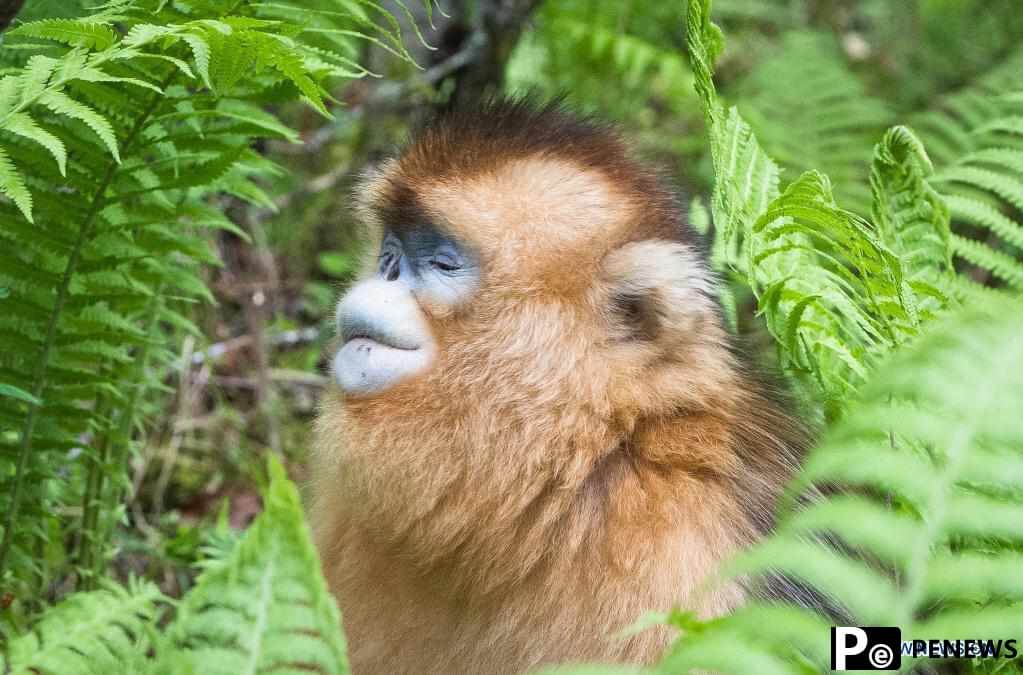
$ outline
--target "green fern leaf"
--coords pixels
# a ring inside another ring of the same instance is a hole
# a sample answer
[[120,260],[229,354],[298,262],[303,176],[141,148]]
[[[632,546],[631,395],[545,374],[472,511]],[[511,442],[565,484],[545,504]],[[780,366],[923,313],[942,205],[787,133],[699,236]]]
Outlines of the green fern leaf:
[[924,141],[935,164],[940,167],[949,165],[969,152],[991,145],[992,133],[978,133],[979,129],[1001,127],[1000,120],[1020,115],[1022,101],[1017,92],[1020,86],[1019,73],[1023,67],[1023,50],[1017,49],[1001,63],[965,89],[942,98],[937,105],[910,118],[910,123]]
[[169,630],[170,642],[178,648],[162,651],[156,672],[170,674],[194,672],[209,675],[250,675],[288,666],[300,658],[303,670],[342,675],[349,671],[338,609],[323,580],[297,491],[276,459],[270,458],[271,483],[266,498],[266,509],[224,561],[208,564],[194,589],[183,600],[176,620]]
[[990,192],[1001,197],[1010,203],[1016,208],[1023,210],[1023,180],[1010,174],[1001,173],[988,169],[972,166],[954,166],[940,172],[936,177],[937,182],[958,183],[973,186]]
[[766,151],[783,167],[800,172],[813,169],[828,175],[836,187],[836,196],[839,202],[861,214],[868,214],[870,205],[870,190],[865,179],[870,158],[869,147],[891,121],[892,114],[882,102],[869,96],[857,77],[849,69],[832,38],[819,34],[794,32],[785,35],[776,55],[761,62],[740,85],[740,108]]
[[960,236],[954,235],[952,240],[954,252],[967,261],[991,273],[997,278],[1005,282],[1011,287],[1023,291],[1023,265],[1014,257],[1002,252],[995,250],[981,242]]
[[107,24],[70,19],[45,19],[21,25],[9,32],[10,35],[54,40],[72,46],[82,47],[87,49],[102,50],[109,48],[117,41],[117,35]]
[[963,195],[947,194],[943,198],[948,205],[953,216],[960,221],[983,226],[1020,251],[1023,251],[1023,226],[1013,221],[995,208],[987,201]]
[[203,34],[211,49],[210,60],[210,76],[214,89],[219,92],[229,90],[256,66],[258,59],[262,57],[262,53],[258,48],[259,34],[253,31],[234,31],[230,26],[217,22],[212,23],[207,21],[204,25],[215,27]]
[[45,89],[55,69],[61,65],[61,61],[42,55],[35,55],[29,59],[23,72],[18,78],[18,83],[20,90],[18,105],[35,100]]
[[883,239],[900,257],[909,280],[928,311],[937,312],[945,307],[954,275],[951,254],[950,216],[945,201],[928,182],[933,173],[933,168],[921,142],[907,127],[897,126],[888,130],[875,149],[870,178],[873,200],[872,210],[874,221]]
[[11,398],[33,405],[41,405],[41,401],[30,393],[20,388],[10,384],[0,383],[0,396]]
[[[951,317],[892,358],[863,389],[860,404],[829,432],[820,448],[812,452],[790,494],[776,533],[729,568],[729,575],[784,574],[812,585],[850,614],[850,625],[901,626],[904,639],[1010,637],[1023,628],[1023,588],[1015,571],[1021,563],[1019,552],[998,543],[1023,540],[1023,497],[1016,482],[1023,473],[1023,420],[1017,413],[1023,406],[1023,308],[1018,299],[1003,296],[981,302]],[[766,658],[789,669],[808,663],[815,672],[828,664],[827,632],[806,630],[811,622],[824,623],[809,610],[789,607],[769,633],[786,639],[765,639],[764,626],[749,619],[777,609],[756,601],[730,617],[698,624],[681,638],[665,661],[676,672],[720,667],[728,658],[735,672],[761,672],[753,668]],[[831,491],[801,506],[796,498],[812,485],[831,485]]]
[[28,221],[33,222],[32,209],[32,197],[23,179],[19,174],[4,149],[0,145],[0,194],[4,194],[12,200]]
[[0,78],[0,120],[4,120],[14,109],[19,101],[19,97],[20,77],[13,75],[8,75]]
[[[305,32],[314,15],[302,3],[291,3],[291,21],[265,17],[257,3],[107,1],[89,17],[20,28],[21,43],[10,46],[32,55],[23,67],[6,68],[0,78],[0,578],[18,597],[43,597],[47,571],[39,568],[55,558],[38,552],[58,541],[82,542],[68,562],[87,588],[104,574],[135,431],[147,402],[136,400],[145,392],[167,389],[159,382],[175,356],[168,336],[182,332],[202,335],[186,308],[198,299],[214,300],[200,269],[218,263],[205,238],[192,232],[206,227],[230,230],[247,238],[219,209],[219,195],[231,194],[272,209],[275,205],[260,181],[276,170],[267,160],[250,150],[253,139],[298,136],[259,107],[272,97],[274,110],[290,99],[307,98],[323,112],[326,95],[318,79],[339,71],[360,54],[353,22],[400,53],[392,33],[397,23],[383,6],[373,0],[329,2],[339,16],[320,16],[336,34]],[[302,583],[321,583],[314,602],[300,613],[329,600],[321,582],[308,581],[315,567],[304,548]],[[309,644],[314,656],[333,651],[340,635],[335,621],[323,640]],[[134,662],[118,663],[97,654],[96,664],[104,672],[144,672]],[[45,405],[29,406],[19,392],[41,392]],[[382,34],[367,27],[383,16]]]
[[133,56],[134,59],[139,60],[149,59],[163,61],[173,64],[183,74],[190,79],[194,79],[195,75],[190,65],[185,61],[176,57],[163,54],[144,54],[140,53]]
[[292,129],[281,123],[277,118],[258,107],[242,101],[229,99],[220,102],[216,108],[205,110],[183,110],[162,116],[160,121],[177,120],[193,120],[204,117],[224,119],[238,126],[230,127],[231,131],[252,133],[254,135],[279,137],[290,142],[299,142],[299,135]]
[[0,671],[14,675],[101,675],[108,673],[138,672],[150,643],[150,626],[156,617],[158,604],[165,598],[151,582],[133,582],[128,589],[112,585],[103,590],[75,594],[44,615],[40,623],[27,633],[12,640],[7,653],[6,670],[4,659],[0,656]]
[[[955,255],[975,267],[965,270],[980,279],[991,276],[1017,289],[1023,276],[1023,225],[1019,222],[1023,207],[1023,150],[1016,146],[1023,140],[1023,117],[1020,113],[1022,100],[1009,96],[973,96],[968,100],[987,103],[995,112],[977,117],[977,125],[959,145],[961,155],[948,157],[946,166],[940,168],[933,180],[949,205],[954,224],[958,223],[989,230],[992,236],[971,239],[961,236],[953,240]],[[1002,115],[992,119],[991,114]]]
[[178,35],[181,29],[176,26],[171,26],[159,25],[148,23],[139,23],[132,26],[123,39],[122,44],[131,47],[138,47],[146,45],[162,38]]
[[210,73],[211,47],[200,35],[191,32],[181,33],[181,38],[188,46],[192,53],[196,69],[207,88],[213,89]]
[[55,136],[38,125],[27,113],[15,113],[7,118],[4,125],[5,130],[37,142],[48,150],[57,162],[61,175],[66,175],[66,165],[67,153],[64,144]]
[[690,1],[687,34],[696,87],[708,121],[715,180],[711,206],[715,231],[712,262],[745,277],[781,350],[785,366],[795,375],[810,375],[828,401],[839,402],[865,379],[872,361],[917,332],[919,320],[914,294],[897,257],[880,241],[868,223],[835,203],[829,179],[816,172],[806,172],[779,194],[779,167],[764,151],[750,127],[734,108],[726,112],[716,96],[710,65],[721,47],[720,31],[708,20],[708,0]]
[[142,79],[130,77],[120,77],[109,74],[98,68],[85,68],[76,74],[75,79],[83,81],[130,84],[148,89],[157,93],[163,93],[159,87]]
[[262,36],[257,43],[265,47],[265,58],[292,83],[298,88],[306,101],[325,117],[333,118],[323,103],[323,89],[310,78],[302,56],[285,42],[285,38],[277,36],[270,37],[256,34]]
[[82,121],[98,135],[114,158],[116,162],[121,163],[115,133],[110,123],[101,115],[87,106],[71,98],[62,92],[54,90],[49,90],[40,94],[38,99],[40,103],[58,114]]
[[116,335],[116,339],[128,341],[136,341],[145,337],[144,333],[131,321],[119,313],[111,309],[107,302],[93,302],[79,310],[75,316],[68,318],[67,332],[76,330],[86,334],[94,332],[99,333],[107,332]]

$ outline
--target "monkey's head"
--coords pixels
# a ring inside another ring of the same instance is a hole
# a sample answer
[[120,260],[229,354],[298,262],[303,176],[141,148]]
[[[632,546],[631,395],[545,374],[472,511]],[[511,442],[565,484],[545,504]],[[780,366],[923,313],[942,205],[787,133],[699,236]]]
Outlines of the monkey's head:
[[612,128],[569,114],[556,104],[537,107],[526,101],[495,101],[471,111],[450,113],[423,127],[400,155],[367,175],[357,192],[361,216],[372,232],[372,255],[363,278],[339,301],[337,316],[341,347],[333,361],[334,375],[347,403],[368,402],[429,383],[468,401],[484,401],[478,390],[483,384],[504,390],[506,399],[537,397],[554,406],[552,395],[577,373],[587,377],[584,391],[568,388],[604,410],[621,406],[612,399],[636,399],[642,389],[654,390],[639,398],[660,400],[702,393],[701,379],[663,377],[665,364],[714,369],[716,363],[700,346],[721,347],[722,335],[712,299],[711,275],[695,247],[675,199],[654,173],[635,161]]
[[[420,130],[402,152],[366,177],[358,192],[360,214],[373,233],[374,247],[363,278],[339,301],[337,317],[342,344],[332,363],[338,388],[327,396],[319,425],[319,453],[340,458],[348,499],[361,500],[374,527],[400,522],[401,536],[466,547],[465,536],[486,531],[480,522],[464,525],[425,516],[446,502],[476,500],[480,518],[513,518],[546,489],[582,489],[615,450],[644,447],[636,461],[686,465],[693,473],[723,471],[734,458],[690,444],[644,442],[677,415],[716,415],[735,405],[740,385],[713,295],[712,277],[673,195],[656,174],[636,161],[611,127],[566,113],[559,105],[536,106],[523,101],[497,101],[471,111],[449,113]],[[694,434],[706,435],[723,423],[702,424]]]

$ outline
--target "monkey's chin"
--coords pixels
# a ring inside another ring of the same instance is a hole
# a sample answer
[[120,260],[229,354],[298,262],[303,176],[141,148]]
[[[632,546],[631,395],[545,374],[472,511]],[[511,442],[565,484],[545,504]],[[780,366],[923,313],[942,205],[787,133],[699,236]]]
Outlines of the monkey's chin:
[[426,346],[413,349],[396,348],[367,338],[352,338],[343,345],[334,358],[333,364],[334,378],[345,395],[359,397],[382,393],[404,380],[421,372],[426,369],[433,357],[432,350]]

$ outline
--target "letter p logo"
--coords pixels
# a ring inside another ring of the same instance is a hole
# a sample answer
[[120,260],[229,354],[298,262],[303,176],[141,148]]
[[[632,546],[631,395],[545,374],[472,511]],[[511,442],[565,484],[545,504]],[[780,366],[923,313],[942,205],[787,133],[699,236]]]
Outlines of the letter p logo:
[[832,661],[831,666],[833,670],[840,671],[847,670],[847,657],[860,654],[866,649],[868,642],[867,633],[862,628],[854,627],[832,627]]
[[855,670],[898,670],[901,666],[901,630],[897,627],[848,627],[838,626],[831,628],[831,668],[836,671]]

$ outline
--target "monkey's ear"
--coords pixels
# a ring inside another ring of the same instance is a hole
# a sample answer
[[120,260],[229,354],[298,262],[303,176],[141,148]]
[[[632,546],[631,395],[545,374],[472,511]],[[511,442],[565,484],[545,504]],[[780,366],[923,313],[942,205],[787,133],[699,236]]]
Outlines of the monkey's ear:
[[666,240],[647,240],[628,244],[610,253],[603,261],[603,304],[611,326],[613,339],[651,343],[667,347],[681,339],[692,338],[695,331],[716,316],[712,274],[698,254],[685,244]]

